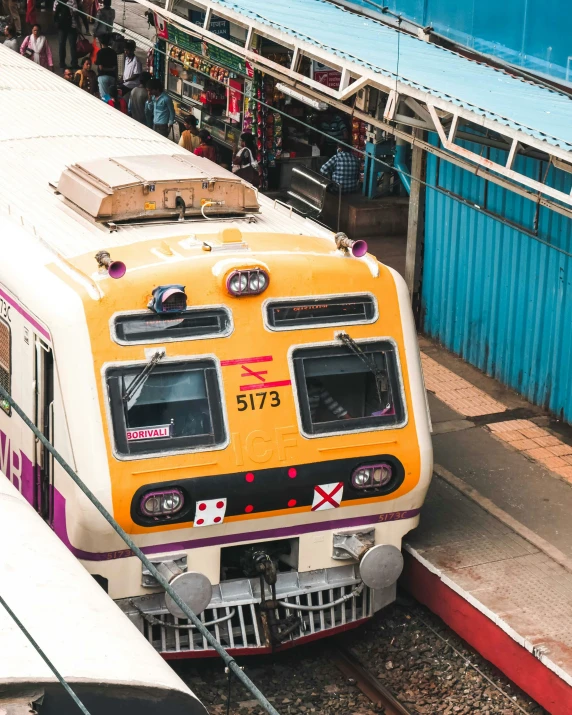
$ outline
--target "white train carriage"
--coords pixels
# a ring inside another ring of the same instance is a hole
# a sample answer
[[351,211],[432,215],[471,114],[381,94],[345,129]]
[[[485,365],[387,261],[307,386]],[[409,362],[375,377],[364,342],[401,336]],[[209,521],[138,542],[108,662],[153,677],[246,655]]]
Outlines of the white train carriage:
[[[2,477],[0,487],[0,590],[2,597],[91,714],[122,715],[204,715],[207,711],[191,691],[147,641],[9,481]],[[80,710],[8,612],[0,604],[0,712],[19,715],[35,712],[39,715],[76,715]]]
[[[184,150],[24,58],[0,48],[0,382],[148,556],[161,566],[225,647],[236,653],[267,652],[357,626],[394,599],[404,533],[415,527],[432,472],[431,438],[416,336],[404,281],[393,271],[319,225],[277,206],[227,171]],[[0,468],[165,657],[203,656],[210,649],[158,586],[5,402],[0,405]]]

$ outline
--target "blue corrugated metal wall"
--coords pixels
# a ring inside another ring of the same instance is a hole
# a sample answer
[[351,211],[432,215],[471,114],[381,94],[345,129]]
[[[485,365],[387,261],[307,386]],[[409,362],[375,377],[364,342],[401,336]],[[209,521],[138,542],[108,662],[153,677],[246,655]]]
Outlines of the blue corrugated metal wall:
[[[425,332],[468,361],[519,392],[536,404],[543,405],[568,422],[572,422],[572,220],[490,183],[432,155],[428,155],[427,182],[481,207],[476,208],[432,188],[427,188],[424,262],[422,292],[423,322]],[[569,192],[572,186],[572,176],[551,167],[547,175],[547,183]],[[518,157],[519,169],[542,178],[546,172],[546,164],[534,159]],[[491,159],[504,163],[506,152],[486,148]],[[480,153],[483,146],[464,144]],[[502,215],[502,222],[493,215]]]
[[572,24],[572,2],[568,0],[504,0],[500,3],[495,0],[405,0],[349,0],[373,12],[385,6],[422,26],[432,25],[436,32],[449,38],[457,43],[474,49],[479,52],[495,56],[507,62],[521,66],[533,72],[543,73],[561,79],[572,79],[569,58],[572,53],[570,38],[570,28]]

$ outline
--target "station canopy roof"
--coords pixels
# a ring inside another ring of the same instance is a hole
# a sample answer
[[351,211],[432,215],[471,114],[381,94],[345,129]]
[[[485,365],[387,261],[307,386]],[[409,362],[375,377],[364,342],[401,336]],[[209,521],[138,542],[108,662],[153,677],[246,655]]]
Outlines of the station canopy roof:
[[229,8],[257,22],[328,51],[340,59],[368,69],[393,81],[397,78],[401,83],[517,129],[567,150],[572,150],[572,100],[567,96],[509,75],[505,72],[471,60],[451,51],[396,30],[373,19],[351,12],[331,3],[319,0],[220,0],[216,4]]
[[[532,150],[547,155],[557,167],[572,172],[572,100],[567,94],[555,90],[540,81],[534,82],[462,55],[395,28],[378,20],[324,0],[192,0],[192,4],[206,10],[206,19],[202,28],[145,0],[138,0],[166,19],[243,57],[301,90],[306,86],[315,96],[343,102],[366,86],[374,87],[387,93],[388,97],[382,120],[389,125],[407,124],[406,115],[415,118],[409,124],[438,132],[443,149],[546,196],[572,207],[571,195],[527,176],[514,167],[516,155]],[[487,128],[506,143],[507,159],[505,164],[494,163],[462,146],[456,136],[459,126],[468,122]],[[341,72],[340,88],[329,87],[299,74],[300,56],[307,56]],[[254,32],[292,50],[292,62],[288,68],[253,53],[251,45]],[[246,46],[242,47],[209,31],[209,22],[212,15],[234,22],[247,30]]]

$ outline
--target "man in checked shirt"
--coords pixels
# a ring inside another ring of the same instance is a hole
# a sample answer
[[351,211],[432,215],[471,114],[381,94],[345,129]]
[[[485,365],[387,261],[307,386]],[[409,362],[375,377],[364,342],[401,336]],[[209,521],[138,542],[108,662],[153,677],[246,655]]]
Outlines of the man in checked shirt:
[[359,160],[344,145],[338,144],[336,153],[319,169],[323,175],[327,176],[340,187],[341,193],[350,193],[358,190],[359,176]]

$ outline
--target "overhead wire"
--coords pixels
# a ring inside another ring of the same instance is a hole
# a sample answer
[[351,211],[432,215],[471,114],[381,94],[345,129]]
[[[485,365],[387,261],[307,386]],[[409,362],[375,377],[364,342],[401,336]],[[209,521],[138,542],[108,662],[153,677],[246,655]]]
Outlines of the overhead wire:
[[147,557],[142,550],[119,524],[101,502],[14,400],[10,394],[0,384],[0,397],[6,400],[39,441],[48,451],[82,492],[89,500],[136,557],[142,562],[150,574],[169,595],[185,615],[196,627],[204,638],[222,659],[225,665],[252,694],[269,715],[279,715],[279,713],[259,689],[242,670],[234,659],[204,625],[198,617]]

